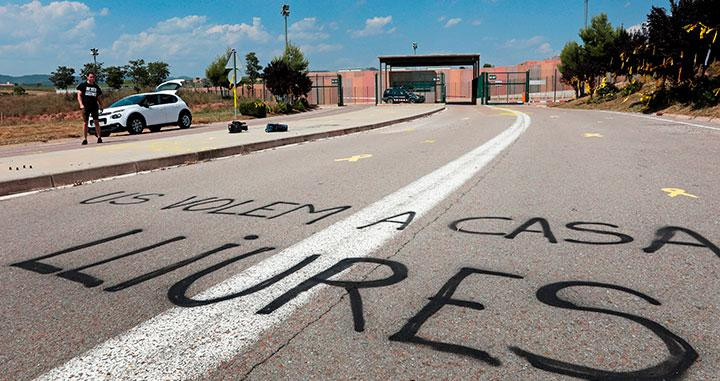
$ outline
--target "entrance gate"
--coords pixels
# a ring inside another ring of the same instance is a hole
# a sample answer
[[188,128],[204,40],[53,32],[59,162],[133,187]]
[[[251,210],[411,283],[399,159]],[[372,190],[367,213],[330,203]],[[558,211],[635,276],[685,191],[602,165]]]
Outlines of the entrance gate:
[[308,102],[313,105],[337,104],[339,106],[343,106],[342,77],[338,74],[315,74],[311,73],[307,75],[312,81],[311,91],[307,94]]
[[474,89],[476,89],[477,98],[480,99],[482,104],[522,104],[529,101],[529,71],[524,72],[485,72],[481,74],[473,84]]

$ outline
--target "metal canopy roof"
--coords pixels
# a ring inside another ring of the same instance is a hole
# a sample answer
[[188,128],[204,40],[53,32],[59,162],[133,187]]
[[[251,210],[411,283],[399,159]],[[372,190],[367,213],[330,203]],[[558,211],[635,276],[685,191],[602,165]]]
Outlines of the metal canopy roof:
[[437,66],[448,66],[475,65],[479,64],[480,58],[480,54],[449,54],[443,55],[439,54],[437,55],[413,55],[391,56],[379,56],[380,63],[396,67],[413,67],[422,66],[426,67]]

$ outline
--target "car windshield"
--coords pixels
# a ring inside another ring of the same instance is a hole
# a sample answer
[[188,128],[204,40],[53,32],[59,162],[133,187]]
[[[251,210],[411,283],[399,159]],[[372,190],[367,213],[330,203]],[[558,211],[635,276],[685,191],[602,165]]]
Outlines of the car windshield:
[[133,95],[121,99],[111,104],[109,107],[116,107],[133,105],[138,104],[143,100],[145,96],[143,95]]

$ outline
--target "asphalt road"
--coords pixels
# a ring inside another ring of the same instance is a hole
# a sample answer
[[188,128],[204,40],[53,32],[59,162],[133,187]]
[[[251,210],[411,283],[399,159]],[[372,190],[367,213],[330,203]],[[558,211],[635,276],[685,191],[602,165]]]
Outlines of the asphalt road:
[[0,374],[6,379],[267,379],[605,379],[716,379],[720,373],[720,276],[720,179],[720,131],[621,114],[526,107],[451,106],[434,116],[367,132],[3,200],[0,262]]

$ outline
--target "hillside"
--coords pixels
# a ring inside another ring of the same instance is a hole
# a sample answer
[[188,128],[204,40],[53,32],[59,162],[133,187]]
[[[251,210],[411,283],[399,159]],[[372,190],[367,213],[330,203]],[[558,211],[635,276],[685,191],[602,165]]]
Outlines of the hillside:
[[0,83],[5,83],[7,82],[21,84],[29,84],[34,85],[39,83],[43,86],[53,86],[49,79],[49,74],[37,74],[18,76],[12,76],[0,74]]

